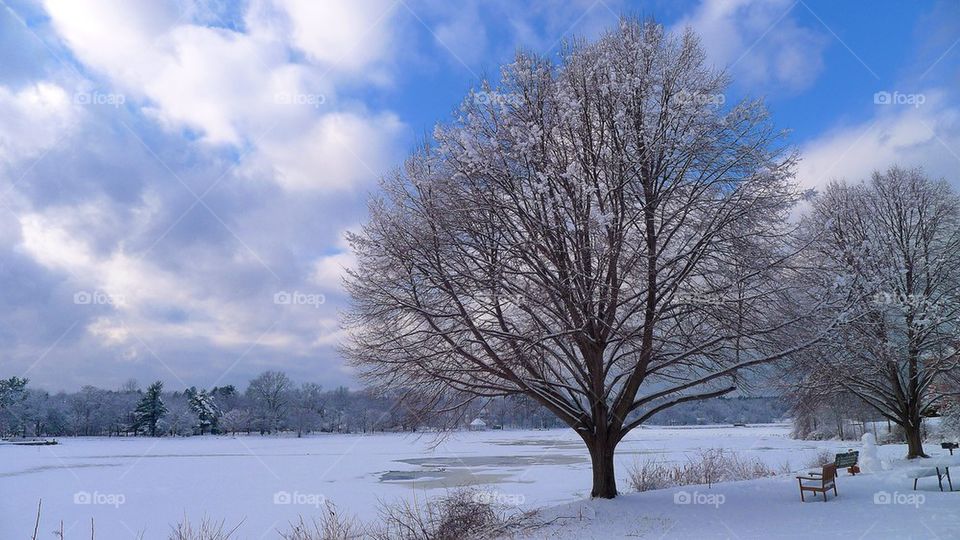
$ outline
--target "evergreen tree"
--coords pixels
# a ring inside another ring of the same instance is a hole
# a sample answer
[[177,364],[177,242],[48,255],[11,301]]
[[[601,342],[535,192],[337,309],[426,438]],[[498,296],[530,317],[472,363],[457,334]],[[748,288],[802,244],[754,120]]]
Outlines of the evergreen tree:
[[25,389],[29,379],[14,376],[8,379],[0,380],[0,409],[1,409],[23,398],[25,394]]
[[167,409],[163,402],[161,394],[162,394],[163,382],[157,381],[148,387],[145,394],[138,403],[134,412],[135,422],[134,429],[138,431],[145,427],[149,432],[151,436],[156,436],[158,423],[163,416],[167,413]]
[[212,432],[220,415],[220,412],[210,392],[203,390],[197,390],[196,387],[190,387],[185,393],[189,401],[189,405],[192,412],[197,416],[200,435],[204,434],[206,428],[210,428]]

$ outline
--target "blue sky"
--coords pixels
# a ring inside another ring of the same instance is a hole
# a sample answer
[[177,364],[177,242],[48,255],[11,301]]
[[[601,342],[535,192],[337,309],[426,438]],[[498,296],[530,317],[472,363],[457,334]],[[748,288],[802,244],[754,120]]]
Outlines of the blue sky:
[[711,63],[726,68],[733,81],[726,101],[761,96],[804,158],[796,174],[801,185],[814,188],[833,178],[858,179],[893,163],[924,166],[931,174],[960,185],[960,1],[689,0],[628,1],[254,0],[245,1],[0,0],[0,341],[0,376],[25,375],[46,389],[74,389],[86,383],[115,388],[128,379],[163,380],[173,388],[244,382],[266,368],[281,368],[297,378],[331,386],[356,383],[337,353],[339,312],[345,303],[338,279],[352,261],[341,236],[364,219],[366,197],[415,144],[452,113],[469,90],[510,60],[518,48],[556,57],[563,38],[592,37],[615,25],[619,14],[652,16],[672,30],[690,26],[699,32]]

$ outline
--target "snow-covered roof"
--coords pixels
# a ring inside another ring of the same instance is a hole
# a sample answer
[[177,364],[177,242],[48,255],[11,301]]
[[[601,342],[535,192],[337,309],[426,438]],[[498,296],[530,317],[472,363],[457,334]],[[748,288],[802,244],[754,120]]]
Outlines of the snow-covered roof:
[[470,426],[475,426],[477,427],[482,426],[486,426],[486,422],[479,418],[475,418],[470,424]]

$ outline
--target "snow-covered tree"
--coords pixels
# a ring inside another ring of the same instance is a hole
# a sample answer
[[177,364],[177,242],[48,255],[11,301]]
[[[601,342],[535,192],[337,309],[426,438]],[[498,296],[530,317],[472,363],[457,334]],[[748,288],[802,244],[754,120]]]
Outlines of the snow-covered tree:
[[677,404],[724,395],[736,389],[741,373],[805,348],[818,339],[805,322],[818,303],[806,297],[804,276],[794,266],[788,213],[799,197],[792,180],[796,156],[786,150],[761,101],[725,104],[726,76],[710,67],[694,33],[672,34],[653,22],[626,21],[594,43],[575,41],[564,48],[560,63],[523,53],[503,69],[500,87],[482,86],[487,100],[468,95],[456,120],[435,130],[434,143],[413,154],[397,174],[383,181],[383,195],[370,202],[370,218],[359,233],[348,235],[359,264],[348,280],[353,305],[347,321],[352,336],[346,350],[371,386],[407,391],[434,408],[452,408],[478,398],[524,393],[576,431],[591,452],[594,497],[615,497],[614,450],[624,436],[655,414]]
[[330,431],[343,432],[345,427],[345,418],[352,401],[349,389],[343,386],[340,386],[333,390],[331,394],[325,402],[325,411],[328,417],[329,427]]
[[255,416],[260,428],[261,432],[273,432],[280,429],[283,420],[286,416],[291,398],[292,383],[285,373],[278,371],[267,371],[250,381],[247,391],[247,396],[253,402]]
[[319,428],[324,412],[324,402],[321,385],[313,383],[304,383],[293,392],[290,418],[299,438],[303,433]]
[[21,422],[10,410],[14,405],[18,404],[27,397],[27,392],[26,387],[28,383],[27,379],[13,376],[7,379],[0,379],[0,435],[11,433],[21,430]]
[[71,418],[75,435],[100,435],[109,428],[110,420],[107,414],[107,391],[90,385],[84,385],[79,392],[70,396],[69,403]]
[[211,393],[205,390],[199,390],[195,387],[191,387],[185,391],[190,409],[196,417],[196,427],[202,436],[208,429],[212,431],[216,426],[217,421],[221,414],[219,409]]
[[238,406],[239,401],[243,398],[238,393],[236,389],[233,385],[224,385],[226,386],[213,387],[209,392],[217,404],[221,412],[225,412]]
[[28,379],[14,376],[7,379],[0,380],[0,409],[9,405],[18,399],[22,398],[28,383]]
[[163,385],[162,381],[156,381],[147,388],[143,396],[138,403],[134,411],[135,419],[135,430],[145,429],[149,432],[150,436],[156,436],[158,431],[158,425],[160,421],[167,412],[167,408],[164,403],[162,397],[162,393]]
[[807,223],[823,271],[850,300],[838,314],[845,320],[831,338],[804,358],[806,377],[803,382],[813,392],[829,393],[848,392],[857,396],[883,416],[901,427],[906,435],[909,458],[925,456],[922,445],[921,419],[935,410],[943,399],[956,394],[942,383],[960,368],[956,347],[960,326],[960,200],[947,183],[931,181],[921,170],[894,167],[862,184],[832,182],[815,200]]
[[231,409],[223,414],[219,421],[219,425],[222,432],[234,434],[240,431],[249,431],[251,427],[252,415],[245,409]]
[[158,425],[158,432],[164,435],[181,436],[189,436],[195,433],[197,421],[196,415],[190,406],[188,398],[183,394],[175,393],[170,395],[168,400],[165,404],[167,408],[167,412]]
[[960,400],[949,400],[941,409],[941,417],[939,429],[942,436],[947,439],[951,439],[955,441],[960,440]]

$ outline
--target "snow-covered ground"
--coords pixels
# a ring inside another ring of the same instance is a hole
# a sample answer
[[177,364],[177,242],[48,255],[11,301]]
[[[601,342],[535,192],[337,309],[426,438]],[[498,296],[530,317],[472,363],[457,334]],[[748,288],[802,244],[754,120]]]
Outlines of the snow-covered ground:
[[922,479],[917,491],[912,491],[912,481],[894,473],[849,475],[844,472],[837,478],[838,496],[828,494],[828,503],[808,492],[805,503],[800,501],[795,475],[705,486],[689,486],[623,495],[612,501],[584,500],[545,509],[537,518],[552,525],[536,530],[535,538],[594,539],[627,538],[712,539],[821,539],[960,539],[960,492],[939,492],[936,477]]
[[[565,517],[534,533],[536,537],[599,538],[634,536],[664,537],[765,538],[777,537],[960,538],[960,493],[939,493],[935,478],[921,480],[919,504],[909,481],[889,473],[838,478],[839,498],[801,504],[793,475],[760,480],[629,494],[612,501],[584,501],[590,485],[590,462],[581,442],[571,430],[466,432],[453,435],[436,446],[431,435],[319,435],[299,439],[286,437],[98,438],[61,439],[58,446],[0,446],[0,539],[30,536],[38,500],[44,499],[40,537],[46,537],[62,520],[68,537],[83,537],[93,516],[99,538],[129,538],[144,530],[146,538],[165,538],[170,526],[186,514],[194,521],[206,515],[231,525],[243,521],[238,538],[270,538],[298,515],[311,516],[323,500],[332,501],[340,510],[365,519],[375,519],[378,500],[435,496],[457,485],[479,485],[495,500],[528,508],[544,508],[543,518]],[[635,430],[618,448],[619,490],[629,491],[625,478],[628,464],[654,457],[677,462],[704,448],[724,448],[760,458],[771,466],[802,470],[821,449],[841,452],[854,444],[790,440],[786,426],[646,429]],[[903,445],[880,446],[880,458],[893,461],[905,454]],[[883,492],[891,494],[892,504],[875,504],[874,497]]]

